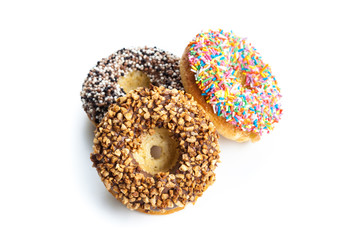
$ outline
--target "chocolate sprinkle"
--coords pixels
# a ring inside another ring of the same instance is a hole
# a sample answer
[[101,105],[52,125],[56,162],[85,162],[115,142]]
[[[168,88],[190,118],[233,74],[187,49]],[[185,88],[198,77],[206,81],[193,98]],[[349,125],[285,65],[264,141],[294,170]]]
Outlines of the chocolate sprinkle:
[[163,86],[170,89],[175,89],[184,90],[180,79],[179,58],[169,52],[161,50],[155,47],[143,47],[145,48],[122,49],[111,55],[107,58],[98,61],[96,66],[90,70],[82,86],[82,90],[80,94],[84,109],[90,119],[97,125],[104,116],[110,105],[116,102],[116,99],[126,94],[117,81],[119,77],[122,77],[133,71],[140,71],[144,73],[149,77],[151,84],[158,86]]

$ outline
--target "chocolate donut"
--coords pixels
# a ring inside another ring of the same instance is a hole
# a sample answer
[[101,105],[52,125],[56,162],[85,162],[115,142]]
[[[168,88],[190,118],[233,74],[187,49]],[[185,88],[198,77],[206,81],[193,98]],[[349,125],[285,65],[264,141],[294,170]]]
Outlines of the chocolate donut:
[[155,47],[143,47],[145,48],[122,49],[111,55],[107,58],[103,58],[95,67],[91,69],[82,86],[81,97],[83,107],[89,118],[95,125],[99,123],[104,116],[111,104],[115,103],[116,99],[125,95],[125,93],[139,87],[149,87],[150,84],[157,86],[164,86],[170,89],[177,88],[175,89],[184,90],[180,79],[179,58],[169,52],[161,50]]
[[[214,170],[219,160],[219,154],[218,135],[213,124],[209,120],[203,109],[196,103],[190,95],[176,89],[167,89],[163,87],[152,87],[150,88],[139,88],[130,92],[124,97],[118,98],[117,102],[110,107],[108,112],[98,125],[95,134],[93,152],[91,156],[92,162],[108,191],[130,209],[152,214],[167,214],[183,209],[186,204],[195,202],[215,180]],[[153,153],[154,148],[158,148],[157,153]]]

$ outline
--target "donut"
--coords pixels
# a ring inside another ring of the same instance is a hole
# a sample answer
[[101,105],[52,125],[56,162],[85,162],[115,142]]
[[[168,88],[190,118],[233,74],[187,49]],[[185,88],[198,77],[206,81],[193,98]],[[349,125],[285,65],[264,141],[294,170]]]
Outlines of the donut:
[[280,119],[282,114],[282,110],[280,102],[281,96],[279,87],[269,65],[264,63],[261,57],[254,47],[244,38],[240,38],[231,32],[217,31],[210,30],[208,31],[199,33],[187,46],[180,61],[180,66],[181,80],[186,91],[193,95],[194,99],[205,109],[218,132],[225,137],[235,141],[242,142],[250,140],[253,142],[259,141],[264,132],[268,133]]
[[194,203],[215,180],[215,175],[214,171],[219,161],[219,154],[218,135],[214,126],[210,121],[203,109],[196,103],[190,95],[178,90],[152,86],[151,88],[138,88],[117,99],[116,103],[111,105],[107,113],[97,126],[95,133],[93,152],[90,158],[107,190],[117,199],[130,209],[150,214],[168,214],[181,210],[189,203]]
[[115,103],[116,99],[124,95],[128,92],[138,87],[149,87],[150,84],[157,86],[164,86],[170,89],[177,88],[175,89],[184,90],[180,79],[179,58],[169,52],[161,50],[155,47],[145,47],[143,48],[134,48],[128,49],[124,48],[99,61],[95,67],[90,70],[82,86],[81,97],[83,107],[89,118],[95,125],[99,123],[104,116],[111,104]]

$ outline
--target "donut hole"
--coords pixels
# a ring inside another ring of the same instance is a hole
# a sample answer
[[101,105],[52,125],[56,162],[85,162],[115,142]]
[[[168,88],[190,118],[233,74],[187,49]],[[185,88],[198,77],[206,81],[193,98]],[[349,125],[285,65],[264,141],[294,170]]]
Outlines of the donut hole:
[[176,164],[179,157],[178,142],[172,138],[170,133],[168,129],[162,128],[155,128],[153,134],[147,134],[142,137],[142,142],[139,147],[137,151],[133,154],[134,158],[139,164],[142,169],[147,172],[154,175],[160,172],[166,172],[173,168]]
[[152,146],[150,150],[150,151],[152,158],[157,159],[159,159],[161,156],[162,152],[162,148],[159,146]]
[[136,70],[126,74],[125,76],[118,78],[118,84],[123,88],[126,93],[139,87],[143,87],[148,88],[150,87],[150,78],[144,73],[140,71],[136,71]]
[[246,84],[246,77],[245,75],[240,72],[242,71],[237,71],[234,75],[239,81],[241,85],[245,86]]

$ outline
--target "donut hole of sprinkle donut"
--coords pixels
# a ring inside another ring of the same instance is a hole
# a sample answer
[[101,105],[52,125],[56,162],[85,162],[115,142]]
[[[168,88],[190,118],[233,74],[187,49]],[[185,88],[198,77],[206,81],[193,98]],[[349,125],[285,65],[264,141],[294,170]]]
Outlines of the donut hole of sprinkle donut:
[[142,137],[142,142],[140,146],[137,151],[133,154],[135,159],[139,164],[142,169],[149,173],[154,175],[160,172],[166,172],[173,168],[179,158],[179,153],[178,148],[179,144],[174,138],[170,136],[170,132],[164,128],[155,128],[152,132]]
[[119,77],[118,82],[119,86],[121,86],[124,90],[125,92],[129,92],[139,87],[144,87],[148,88],[150,85],[150,79],[145,73],[138,71],[134,70],[134,71],[128,73],[123,77]]

